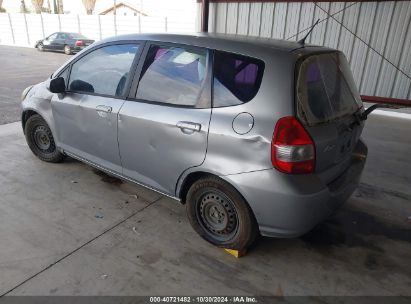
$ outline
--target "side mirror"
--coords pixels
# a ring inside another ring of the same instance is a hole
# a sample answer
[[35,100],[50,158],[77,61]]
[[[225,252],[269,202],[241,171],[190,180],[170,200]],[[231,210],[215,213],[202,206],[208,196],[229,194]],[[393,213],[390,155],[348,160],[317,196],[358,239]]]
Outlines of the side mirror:
[[64,78],[60,77],[58,77],[53,79],[52,79],[49,84],[49,88],[50,92],[55,93],[63,93],[66,91],[66,87]]

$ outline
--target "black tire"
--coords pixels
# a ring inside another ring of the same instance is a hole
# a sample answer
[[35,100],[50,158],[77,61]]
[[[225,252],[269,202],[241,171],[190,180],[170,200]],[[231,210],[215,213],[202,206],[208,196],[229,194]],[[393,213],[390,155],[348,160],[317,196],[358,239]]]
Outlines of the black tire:
[[192,185],[187,194],[186,204],[187,215],[192,226],[197,233],[207,241],[219,247],[238,250],[247,249],[254,241],[259,234],[258,227],[254,216],[250,208],[245,200],[237,190],[228,183],[217,177],[207,177],[198,180]]
[[71,55],[72,53],[71,47],[69,45],[65,45],[64,48],[64,53],[67,55]]
[[39,43],[37,46],[37,50],[41,52],[45,51],[44,50],[44,47],[42,43]]
[[64,159],[64,155],[60,152],[58,150],[55,144],[53,135],[49,127],[45,121],[41,116],[36,114],[28,118],[28,119],[25,125],[25,136],[29,147],[34,154],[40,159],[47,162],[57,163],[62,161]]

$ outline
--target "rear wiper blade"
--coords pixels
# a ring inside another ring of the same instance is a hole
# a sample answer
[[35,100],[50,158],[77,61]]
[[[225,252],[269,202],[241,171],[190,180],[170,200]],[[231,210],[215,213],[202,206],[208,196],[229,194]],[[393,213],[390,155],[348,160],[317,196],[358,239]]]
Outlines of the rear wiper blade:
[[365,120],[367,119],[369,114],[375,110],[379,108],[393,109],[397,109],[404,108],[406,107],[401,105],[387,104],[375,104],[369,107],[363,112],[359,111],[362,109],[360,109],[354,113],[353,114],[356,119],[356,120],[353,124],[358,123],[356,124],[360,124],[360,122]]
[[404,108],[405,108],[405,106],[390,104],[374,104],[366,109],[365,111],[361,113],[361,120],[366,120],[369,114],[373,111],[379,108],[397,109]]

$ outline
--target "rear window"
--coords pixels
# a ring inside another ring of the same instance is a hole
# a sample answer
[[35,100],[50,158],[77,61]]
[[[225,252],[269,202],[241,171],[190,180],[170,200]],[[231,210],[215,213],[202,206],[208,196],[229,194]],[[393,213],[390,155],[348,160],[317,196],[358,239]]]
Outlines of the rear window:
[[264,69],[264,64],[261,60],[227,52],[216,51],[214,58],[214,107],[222,107],[242,104],[249,101],[255,97],[260,87]]
[[342,53],[335,52],[310,56],[300,64],[297,82],[297,110],[299,118],[309,125],[324,123],[355,112],[363,105],[353,79],[348,63],[345,57]]
[[78,33],[70,33],[69,36],[73,39],[86,39],[88,38],[83,35]]

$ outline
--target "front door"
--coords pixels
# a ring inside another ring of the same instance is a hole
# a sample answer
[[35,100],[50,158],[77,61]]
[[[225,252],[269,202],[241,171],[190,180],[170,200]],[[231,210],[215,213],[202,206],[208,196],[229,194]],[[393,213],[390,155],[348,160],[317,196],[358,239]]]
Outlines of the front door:
[[54,33],[48,37],[47,38],[43,40],[43,45],[44,49],[49,50],[55,50],[55,47],[54,42],[57,38],[58,33]]
[[178,178],[188,168],[201,165],[204,160],[206,154],[208,130],[211,112],[208,51],[204,49],[168,44],[152,44],[145,47],[145,61],[141,60],[135,78],[130,95],[130,99],[125,102],[119,113],[119,143],[124,175],[145,185],[171,195],[175,195],[175,189]]
[[113,171],[121,172],[121,163],[118,149],[117,136],[117,117],[120,109],[124,102],[124,98],[127,91],[130,71],[139,49],[139,45],[134,43],[118,44],[103,46],[86,54],[72,64],[67,81],[67,94],[55,94],[52,99],[52,109],[57,131],[58,145],[66,151]]

